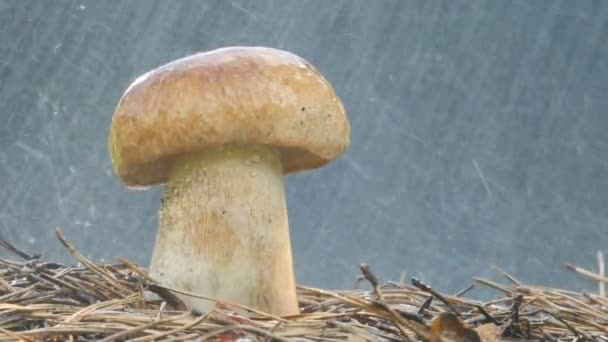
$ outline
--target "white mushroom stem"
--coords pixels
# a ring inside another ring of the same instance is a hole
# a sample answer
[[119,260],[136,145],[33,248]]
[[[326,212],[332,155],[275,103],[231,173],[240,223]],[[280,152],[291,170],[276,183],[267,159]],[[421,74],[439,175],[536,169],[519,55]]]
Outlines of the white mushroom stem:
[[[282,168],[278,150],[264,146],[243,147],[225,146],[202,153],[186,155],[175,160],[164,195],[159,215],[159,228],[150,265],[151,275],[167,286],[219,300],[243,305],[277,315],[289,315],[298,313],[286,203]],[[206,312],[213,308],[214,302],[181,295],[182,300],[190,307]]]

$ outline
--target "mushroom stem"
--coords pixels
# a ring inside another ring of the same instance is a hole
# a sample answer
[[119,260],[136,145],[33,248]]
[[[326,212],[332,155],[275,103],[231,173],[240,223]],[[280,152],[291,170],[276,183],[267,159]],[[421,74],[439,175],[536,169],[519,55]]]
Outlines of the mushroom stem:
[[[295,285],[282,167],[277,149],[266,146],[222,146],[202,153],[190,154],[177,158],[170,173],[159,214],[159,228],[153,252],[150,268],[151,275],[167,286],[223,301],[243,305],[276,315],[289,315],[299,313]],[[215,306],[214,302],[181,295],[182,300],[190,307],[206,312]]]

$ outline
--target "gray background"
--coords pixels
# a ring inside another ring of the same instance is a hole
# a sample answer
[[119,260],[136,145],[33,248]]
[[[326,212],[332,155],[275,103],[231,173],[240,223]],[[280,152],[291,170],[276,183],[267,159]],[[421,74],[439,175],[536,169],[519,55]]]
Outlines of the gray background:
[[146,266],[154,239],[161,188],[145,192],[126,191],[111,172],[106,141],[113,109],[126,86],[141,73],[169,61],[199,51],[231,45],[265,45],[291,50],[315,64],[332,81],[347,107],[352,124],[352,147],[344,157],[324,169],[287,177],[288,201],[298,282],[328,288],[351,287],[359,262],[368,262],[383,280],[398,279],[403,270],[447,291],[465,287],[473,276],[493,276],[492,266],[497,264],[526,282],[582,289],[596,286],[562,270],[563,261],[594,268],[596,250],[608,247],[608,1],[594,1],[113,1],[0,1],[0,236],[55,260],[72,261],[54,237],[55,226],[62,226],[68,238],[94,260],[124,256]]

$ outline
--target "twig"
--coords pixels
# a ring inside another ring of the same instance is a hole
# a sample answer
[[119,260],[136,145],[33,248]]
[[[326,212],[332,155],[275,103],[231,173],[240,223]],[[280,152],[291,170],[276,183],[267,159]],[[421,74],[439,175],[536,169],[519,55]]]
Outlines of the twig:
[[[478,278],[475,283],[500,290],[499,297],[485,302],[440,293],[421,282],[413,282],[418,286],[381,284],[367,264],[361,265],[361,277],[371,284],[373,291],[359,290],[331,291],[297,286],[298,302],[306,307],[300,314],[282,318],[262,313],[244,316],[230,313],[241,306],[217,302],[217,308],[205,315],[171,303],[167,298],[178,298],[179,294],[205,297],[162,286],[149,276],[145,268],[126,261],[115,265],[97,265],[84,258],[72,248],[69,253],[85,266],[70,267],[41,260],[15,261],[0,259],[0,342],[21,340],[28,342],[41,339],[52,341],[90,341],[107,340],[156,341],[224,340],[234,338],[270,341],[340,341],[385,340],[389,341],[422,340],[429,342],[449,341],[450,320],[440,319],[460,316],[464,329],[456,324],[458,337],[467,338],[476,330],[483,336],[478,328],[490,322],[498,326],[496,339],[507,341],[516,339],[573,342],[608,341],[608,299],[593,294],[527,285],[505,273],[505,285]],[[15,290],[10,291],[1,286],[2,280]],[[147,297],[148,292],[153,292],[159,296]],[[606,277],[598,271],[597,277]]]
[[574,334],[579,337],[583,337],[587,340],[591,340],[588,335],[585,334],[580,331],[573,326],[558,315],[554,313],[547,310],[541,310],[545,313],[553,317],[559,321],[563,324]]
[[474,280],[479,283],[485,286],[492,288],[510,296],[514,293],[510,290],[494,282],[490,281],[489,280],[475,277]]
[[362,336],[368,341],[376,341],[381,342],[374,336],[373,336],[366,331],[348,324],[343,323],[336,320],[327,320],[326,325],[332,328],[336,327],[342,331],[357,336]]
[[[252,313],[256,314],[262,317],[273,319],[279,321],[286,321],[286,319],[254,309],[250,307],[245,306],[232,303],[223,303],[223,305],[229,306],[243,310]],[[161,288],[172,292],[199,299],[207,300],[216,302],[217,300],[212,298],[195,294],[190,292],[184,291],[179,290],[155,284],[154,286],[157,288]]]
[[106,281],[118,290],[117,294],[120,296],[125,296],[129,294],[129,291],[120,284],[110,277],[101,269],[96,265],[91,262],[86,258],[69,242],[63,237],[63,232],[61,228],[57,226],[56,232],[56,236],[60,241],[69,251],[71,255],[72,255],[86,267],[96,273],[100,276]]
[[511,317],[513,322],[519,322],[519,312],[521,305],[523,301],[523,296],[519,295],[514,298],[513,303],[511,309]]
[[496,325],[496,326],[500,326],[501,324],[480,305],[475,305],[475,306],[481,313],[485,318],[488,321]]
[[428,332],[423,330],[424,327],[417,326],[405,320],[402,315],[399,315],[396,311],[391,308],[385,303],[383,295],[379,288],[377,279],[370,269],[367,264],[361,264],[360,269],[364,278],[370,282],[373,287],[375,293],[378,299],[374,303],[375,305],[380,307],[387,312],[394,321],[395,324],[404,338],[411,339],[401,326],[403,325],[416,333],[417,335],[426,337],[428,334]]
[[[204,315],[191,322],[180,327],[175,328],[175,329],[164,332],[154,336],[151,341],[154,341],[160,339],[167,336],[170,336],[189,329],[194,327],[207,319],[213,312],[213,310],[211,310]],[[147,339],[142,337],[142,338],[132,340],[131,342],[142,341]]]
[[30,260],[39,259],[40,255],[36,254],[34,255],[30,255],[17,248],[6,240],[0,240],[0,246],[3,247],[9,251],[25,260],[30,261]]
[[428,285],[419,280],[415,279],[417,278],[412,278],[411,281],[413,285],[423,291],[428,293],[432,295],[442,302],[455,314],[460,317],[462,316],[460,314],[445,297],[436,291]]
[[4,287],[7,291],[13,293],[17,291],[7,282],[1,277],[0,278],[0,286]]
[[417,313],[421,315],[424,314],[427,309],[429,308],[432,302],[434,297],[433,296],[429,296],[420,307]]
[[517,286],[523,286],[523,283],[518,280],[514,277],[499,267],[498,266],[494,266],[495,269],[508,280]]
[[465,295],[467,293],[473,289],[474,289],[475,285],[474,284],[470,284],[470,285],[459,291],[453,296],[457,297],[461,297]]
[[227,332],[242,331],[254,334],[258,336],[267,337],[271,338],[273,340],[281,342],[292,342],[292,340],[283,337],[254,327],[241,325],[234,325],[223,328],[219,328],[207,334],[198,337],[196,338],[202,341],[208,341],[212,338]]
[[[187,313],[182,315],[169,318],[161,320],[155,320],[151,322],[129,329],[113,334],[107,337],[99,342],[106,342],[118,340],[140,332],[158,325],[171,322],[191,316]],[[158,338],[162,337],[161,335],[157,335],[153,338]]]
[[161,320],[162,319],[162,315],[167,303],[168,302],[164,301],[161,304],[159,310],[158,308],[158,313],[155,319],[157,320]]
[[372,273],[367,264],[364,263],[360,265],[360,270],[364,279],[366,279],[372,285],[374,293],[377,297],[378,299],[383,300],[383,298],[382,294],[379,289],[378,282],[377,278]]
[[35,342],[37,341],[21,334],[4,329],[0,328],[0,331],[10,336],[18,339],[20,341]]
[[603,276],[590,271],[581,267],[576,266],[569,264],[564,264],[565,268],[578,274],[595,280],[600,281],[604,283],[608,282],[608,277]]
[[[277,329],[285,322],[278,321],[269,331],[270,333],[274,333],[276,329]],[[264,340],[264,342],[269,342],[271,341],[271,337],[269,336],[267,336]]]
[[[598,269],[599,277],[603,279],[608,279],[608,278],[605,277],[605,266],[603,252],[600,250],[597,251]],[[606,281],[604,280],[599,280],[599,289],[598,293],[600,297],[606,297],[606,292],[605,287]]]

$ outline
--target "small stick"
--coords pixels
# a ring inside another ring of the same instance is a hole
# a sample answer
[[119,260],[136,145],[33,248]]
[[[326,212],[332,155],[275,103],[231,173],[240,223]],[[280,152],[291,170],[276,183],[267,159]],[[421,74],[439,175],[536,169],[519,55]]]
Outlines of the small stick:
[[18,296],[36,289],[36,288],[40,286],[39,284],[34,284],[22,289],[17,290],[19,291],[9,293],[2,296],[0,296],[0,303],[6,302],[12,299],[13,298]]
[[546,332],[543,331],[543,339],[550,342],[558,342],[558,339],[554,337]]
[[360,269],[363,277],[368,281],[369,281],[373,288],[374,293],[377,297],[378,299],[383,300],[384,298],[382,294],[379,289],[378,282],[378,281],[374,274],[373,275],[367,264],[364,263],[360,265]]
[[519,314],[519,310],[523,301],[523,297],[522,295],[518,295],[518,296],[514,298],[513,304],[511,309],[512,313],[511,315],[513,323],[514,322],[519,322],[519,318],[520,318]]
[[347,324],[345,324],[336,320],[327,321],[328,326],[332,327],[332,326],[337,328],[347,333],[351,334],[355,336],[364,336],[363,339],[367,341],[381,341],[377,337],[372,335],[368,332],[360,328]]
[[[246,311],[250,313],[254,313],[260,316],[272,319],[278,321],[282,321],[287,322],[288,320],[275,315],[272,315],[250,307],[233,303],[224,303],[224,305],[234,307]],[[148,288],[162,289],[166,290],[170,292],[179,294],[191,297],[210,301],[217,302],[217,300],[212,298],[199,295],[190,292],[184,291],[179,290],[167,287],[157,284],[150,284]]]
[[608,282],[608,277],[602,276],[600,275],[585,269],[584,268],[569,264],[564,264],[565,268],[578,274],[598,281],[604,282],[604,283]]
[[499,271],[498,272],[511,282],[516,285],[521,287],[522,285],[523,287],[523,283],[518,280],[514,277],[499,267],[498,266],[494,266],[495,269]]
[[[170,336],[171,335],[176,334],[182,331],[185,331],[197,325],[208,318],[208,317],[215,311],[211,310],[204,315],[189,323],[183,326],[176,328],[172,330],[166,331],[157,335],[152,338],[152,342],[166,336]],[[150,339],[145,336],[143,337],[132,340],[132,342]],[[177,317],[180,318],[182,317]]]
[[377,300],[372,302],[375,306],[380,308],[388,313],[388,316],[394,320],[393,322],[401,334],[406,340],[411,341],[416,340],[411,338],[403,328],[402,326],[404,326],[411,330],[418,335],[426,338],[427,334],[404,318],[388,306],[385,302],[381,300]]
[[394,320],[396,326],[400,332],[405,338],[410,339],[406,333],[401,326],[402,325],[410,329],[420,336],[426,336],[426,334],[419,328],[415,326],[411,323],[405,319],[394,310],[389,307],[384,301],[384,297],[379,288],[377,279],[370,269],[367,264],[363,263],[360,267],[361,272],[364,278],[370,282],[373,287],[375,295],[377,296],[377,301],[374,301],[374,304],[389,313],[390,317]]
[[167,303],[166,301],[162,301],[162,302],[159,308],[158,313],[156,317],[156,319],[157,321],[162,319],[162,314],[165,308]]
[[0,331],[10,336],[18,339],[19,341],[36,342],[36,340],[30,338],[19,334],[15,332],[10,331],[2,328],[0,328]]
[[188,309],[181,299],[180,299],[169,289],[160,286],[156,284],[147,284],[147,289],[152,292],[159,296],[165,302],[176,310],[185,311]]
[[17,248],[6,240],[0,240],[0,246],[3,247],[14,254],[28,261],[41,258],[39,257],[41,256],[37,254],[32,256],[24,252]]
[[12,293],[17,291],[12,287],[12,286],[1,277],[0,278],[0,285],[6,289],[7,291]]
[[405,311],[397,311],[400,316],[405,319],[408,320],[416,322],[423,326],[427,327],[426,323],[422,317],[422,315],[418,313],[413,313]]
[[[384,318],[392,319],[397,322],[393,322],[396,327],[406,340],[413,340],[403,329],[402,324],[420,335],[424,336],[424,333],[421,334],[420,329],[418,329],[411,323],[402,318],[393,310],[392,310],[385,304],[381,301],[372,301],[373,306],[371,306],[361,299],[340,294],[320,289],[308,287],[299,284],[298,288],[306,290],[312,293],[329,296],[338,299],[343,302],[361,309],[366,310],[379,315]],[[383,311],[369,309],[378,309],[379,307]]]
[[407,280],[407,272],[403,271],[401,274],[399,282],[401,284],[405,284]]
[[541,309],[540,311],[541,311],[553,317],[559,321],[563,324],[574,334],[579,337],[583,337],[588,340],[590,341],[591,340],[588,335],[584,334],[574,327],[569,323],[560,317],[556,314],[546,310]]
[[[283,326],[283,322],[279,321],[277,323],[273,325],[273,326],[269,331],[270,333],[274,333],[282,324]],[[267,336],[264,340],[264,342],[271,342],[271,336]]]
[[145,271],[141,270],[139,266],[131,262],[125,258],[123,257],[118,257],[117,260],[123,264],[127,269],[136,273],[147,280],[156,283],[156,281],[149,276]]
[[237,325],[233,326],[229,326],[224,328],[220,328],[203,335],[196,338],[202,341],[207,341],[212,340],[212,338],[227,332],[236,331],[242,331],[259,336],[269,337],[272,340],[283,342],[291,342],[292,340],[283,337],[266,331],[261,329],[250,326],[241,325]]
[[[141,325],[133,328],[124,330],[106,337],[99,342],[107,342],[115,340],[118,340],[150,328],[163,323],[167,323],[191,316],[188,312],[187,314],[180,315],[162,320],[155,320],[146,324]],[[164,335],[158,335],[153,338],[162,337]]]
[[[601,250],[597,251],[598,267],[598,272],[600,277],[602,278],[606,278],[605,275],[605,268],[603,252]],[[605,286],[606,282],[603,280],[599,280],[599,296],[602,297],[606,297],[606,293]]]
[[74,299],[76,299],[86,303],[88,305],[92,304],[92,298],[98,299],[94,292],[90,292],[90,289],[86,289],[82,287],[78,287],[73,284],[58,277],[51,276],[45,273],[41,273],[41,278],[45,279],[49,282],[57,285],[61,288],[71,290],[78,297]]
[[474,289],[475,285],[474,284],[470,284],[470,285],[463,289],[457,292],[454,296],[457,297],[461,297],[465,295],[467,293],[473,289]]
[[113,291],[116,295],[123,297],[128,296],[130,291],[122,286],[116,282],[101,269],[96,265],[83,256],[73,245],[64,238],[63,233],[61,227],[57,227],[56,232],[56,236],[60,241],[68,250],[72,256],[73,256],[85,266],[95,273],[99,275],[117,290]]
[[573,303],[580,305],[579,310],[587,313],[593,316],[602,320],[607,320],[608,318],[607,313],[598,308],[593,307],[586,303],[570,295],[558,292],[552,293],[567,300]]
[[421,306],[418,311],[419,316],[420,315],[424,314],[424,313],[430,306],[434,297],[433,296],[429,296],[424,302]]
[[477,282],[483,285],[494,289],[504,293],[504,294],[508,295],[512,295],[512,291],[496,283],[486,279],[474,277],[473,279]]
[[83,317],[92,312],[99,309],[109,307],[116,305],[126,305],[135,302],[139,300],[134,293],[133,295],[120,299],[115,299],[96,303],[89,306],[83,308],[77,311],[64,319],[64,323],[77,322]]
[[497,326],[498,326],[502,325],[492,316],[480,305],[475,305],[475,306],[481,313],[486,319],[486,320],[491,322]]
[[415,278],[412,278],[411,281],[413,285],[423,291],[428,293],[432,295],[438,299],[442,302],[455,314],[459,317],[462,318],[460,314],[445,297],[436,291],[428,285],[419,280]]

